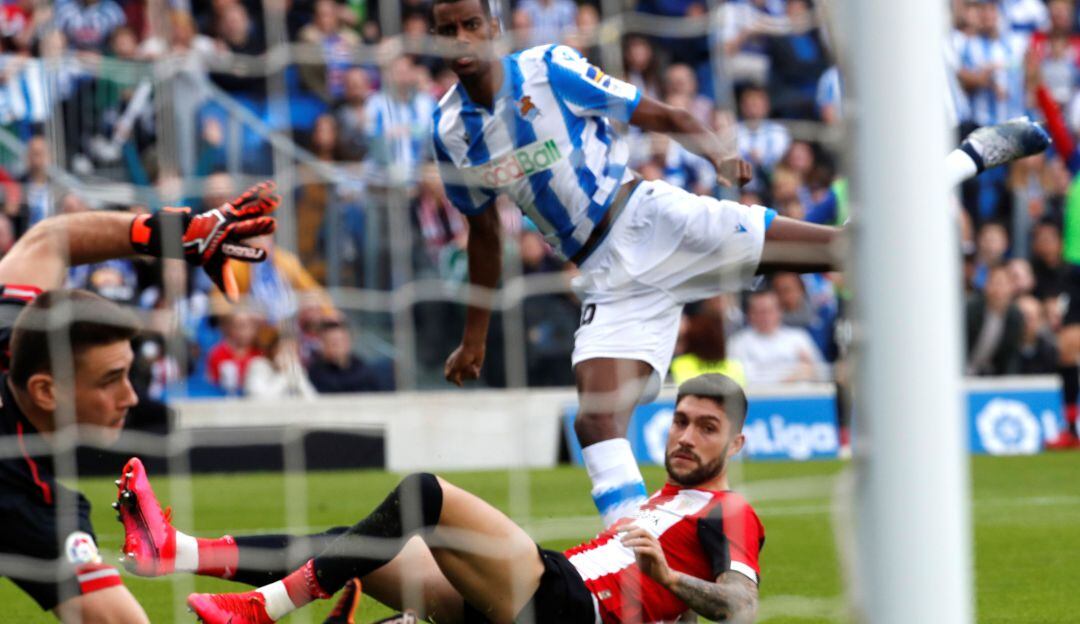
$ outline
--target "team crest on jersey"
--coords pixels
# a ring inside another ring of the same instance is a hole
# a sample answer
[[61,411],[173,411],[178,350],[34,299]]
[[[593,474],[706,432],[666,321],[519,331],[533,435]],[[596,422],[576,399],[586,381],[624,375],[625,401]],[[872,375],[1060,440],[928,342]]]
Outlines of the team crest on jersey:
[[65,553],[69,562],[78,566],[89,564],[96,564],[102,562],[98,549],[92,537],[87,533],[80,531],[75,531],[69,535],[65,541]]
[[531,121],[541,113],[532,101],[530,96],[526,95],[520,99],[518,103],[520,115],[526,120]]

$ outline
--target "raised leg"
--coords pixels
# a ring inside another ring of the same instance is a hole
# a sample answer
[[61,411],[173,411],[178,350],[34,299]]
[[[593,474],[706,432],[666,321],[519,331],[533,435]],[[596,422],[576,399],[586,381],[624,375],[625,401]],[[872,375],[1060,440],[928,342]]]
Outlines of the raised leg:
[[844,259],[844,247],[846,234],[844,229],[805,222],[785,217],[776,217],[765,234],[765,242],[759,267],[759,273],[769,273],[783,271],[807,273],[818,273],[840,270]]
[[575,430],[583,450],[583,458],[592,483],[592,496],[606,527],[634,510],[648,497],[644,481],[625,435],[630,416],[654,374],[652,367],[643,361],[609,358],[596,358],[579,362],[575,369],[579,400],[579,409],[575,424]]

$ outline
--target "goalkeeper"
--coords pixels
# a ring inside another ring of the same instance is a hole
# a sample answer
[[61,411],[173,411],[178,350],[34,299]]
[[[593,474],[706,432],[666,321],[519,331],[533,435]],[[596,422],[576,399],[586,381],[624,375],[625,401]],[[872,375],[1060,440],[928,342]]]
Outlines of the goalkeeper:
[[10,372],[0,374],[0,439],[7,450],[0,458],[0,573],[26,592],[40,607],[65,622],[100,623],[146,623],[145,612],[122,583],[118,570],[101,562],[90,517],[90,506],[84,495],[58,484],[53,457],[68,422],[77,425],[78,440],[104,445],[116,441],[128,411],[138,400],[128,379],[133,356],[130,340],[138,330],[138,319],[128,311],[89,292],[60,289],[70,266],[139,254],[186,259],[189,264],[203,267],[216,284],[228,293],[236,291],[230,280],[229,260],[256,262],[265,259],[265,251],[245,245],[242,240],[274,231],[275,221],[270,215],[279,202],[272,183],[261,183],[230,203],[196,216],[186,209],[166,209],[149,216],[99,211],[47,218],[26,233],[0,261],[0,352],[10,351]]

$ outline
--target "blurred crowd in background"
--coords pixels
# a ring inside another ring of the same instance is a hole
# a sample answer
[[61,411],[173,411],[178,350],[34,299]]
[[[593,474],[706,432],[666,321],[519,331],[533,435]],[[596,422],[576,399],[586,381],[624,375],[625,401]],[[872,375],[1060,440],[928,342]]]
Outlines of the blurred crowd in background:
[[[291,172],[286,190],[291,235],[266,264],[243,268],[238,277],[246,302],[228,306],[201,275],[133,260],[73,269],[70,283],[145,309],[153,321],[140,349],[145,391],[160,398],[181,379],[187,394],[275,396],[439,386],[442,361],[458,342],[464,311],[447,296],[464,292],[467,224],[446,198],[430,158],[430,112],[456,79],[429,45],[429,0],[390,3],[365,0],[63,0],[51,6],[26,0],[0,2],[0,120],[9,139],[0,148],[12,153],[1,172],[0,253],[37,221],[49,215],[91,209],[153,210],[176,203],[210,209],[241,191],[246,181]],[[633,166],[647,179],[663,179],[693,192],[775,207],[782,215],[829,224],[844,224],[850,210],[835,137],[844,115],[844,82],[822,6],[809,0],[640,0],[625,7],[649,15],[687,18],[698,27],[679,34],[625,29],[618,42],[601,46],[602,4],[569,0],[514,0],[495,7],[512,48],[563,42],[655,98],[692,112],[754,165],[755,179],[740,191],[720,188],[710,166],[668,138],[629,130]],[[956,197],[965,272],[967,373],[974,375],[1057,373],[1075,377],[1080,348],[1080,320],[1066,314],[1080,252],[1080,229],[1069,209],[1080,202],[1073,134],[1080,130],[1080,24],[1073,0],[952,0],[953,30],[942,41],[950,98],[946,105],[959,137],[977,127],[1024,114],[1048,120],[1055,131],[1055,150],[979,177]],[[840,275],[777,274],[754,290],[687,306],[672,375],[676,381],[705,370],[722,370],[749,384],[844,380],[847,289]],[[578,304],[567,287],[564,293],[534,295],[494,320],[484,383],[506,386],[506,353],[524,353],[528,385],[572,385],[569,356],[578,319]],[[512,277],[542,275],[568,285],[574,270],[554,255],[535,227],[510,204],[499,202]],[[392,293],[412,282],[420,302],[369,313],[336,310],[331,294],[353,287]],[[133,207],[90,201],[70,179],[147,188]],[[413,351],[409,379],[400,379],[402,348]],[[287,138],[288,151],[269,139]]]

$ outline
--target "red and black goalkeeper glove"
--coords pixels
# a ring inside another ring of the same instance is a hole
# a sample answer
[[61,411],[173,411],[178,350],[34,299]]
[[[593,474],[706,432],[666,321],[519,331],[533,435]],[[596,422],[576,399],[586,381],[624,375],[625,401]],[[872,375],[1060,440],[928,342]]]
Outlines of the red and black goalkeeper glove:
[[165,208],[151,215],[141,215],[133,221],[130,232],[131,245],[137,252],[157,257],[182,258],[190,265],[203,267],[210,278],[234,302],[238,297],[236,282],[227,262],[231,259],[247,262],[260,262],[266,259],[266,251],[241,243],[245,239],[271,233],[275,230],[276,222],[270,215],[280,202],[280,197],[276,194],[274,181],[266,181],[252,187],[239,197],[215,209],[196,215],[191,214],[190,208]]

